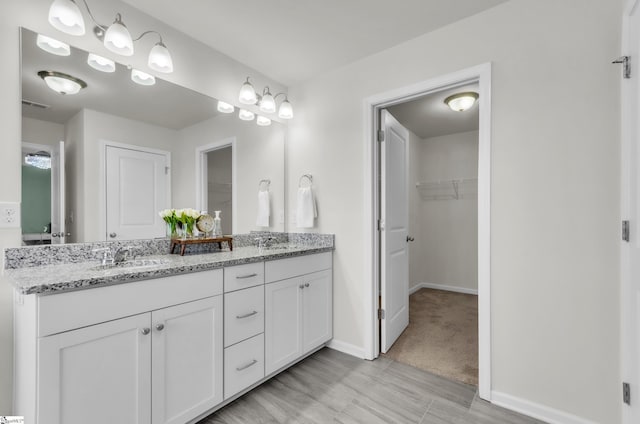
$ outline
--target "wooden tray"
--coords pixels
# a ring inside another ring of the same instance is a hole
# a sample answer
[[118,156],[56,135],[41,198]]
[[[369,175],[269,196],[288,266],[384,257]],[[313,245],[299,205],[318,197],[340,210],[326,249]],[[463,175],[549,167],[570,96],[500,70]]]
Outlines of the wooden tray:
[[222,249],[222,243],[225,242],[228,244],[230,250],[233,251],[233,246],[232,244],[233,238],[228,236],[221,236],[223,237],[207,238],[189,238],[185,239],[177,238],[171,238],[170,254],[174,254],[174,249],[176,246],[180,246],[179,254],[183,257],[187,245],[207,243],[217,243],[220,249]]

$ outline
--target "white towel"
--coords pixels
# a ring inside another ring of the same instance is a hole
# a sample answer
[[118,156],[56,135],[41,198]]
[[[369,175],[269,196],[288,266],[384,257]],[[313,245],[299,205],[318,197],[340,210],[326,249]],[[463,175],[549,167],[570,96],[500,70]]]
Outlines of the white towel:
[[297,195],[297,228],[314,228],[314,220],[317,216],[317,210],[313,192],[311,187],[299,187]]
[[258,205],[256,226],[261,227],[269,227],[270,209],[270,204],[269,191],[258,191]]

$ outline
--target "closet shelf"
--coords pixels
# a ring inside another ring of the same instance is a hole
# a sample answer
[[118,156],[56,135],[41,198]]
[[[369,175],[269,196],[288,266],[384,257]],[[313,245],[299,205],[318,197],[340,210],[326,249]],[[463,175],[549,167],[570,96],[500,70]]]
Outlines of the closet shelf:
[[477,178],[459,178],[461,179],[442,180],[422,182],[417,182],[416,187],[420,194],[422,200],[455,200],[473,198],[477,198],[477,186],[478,182]]

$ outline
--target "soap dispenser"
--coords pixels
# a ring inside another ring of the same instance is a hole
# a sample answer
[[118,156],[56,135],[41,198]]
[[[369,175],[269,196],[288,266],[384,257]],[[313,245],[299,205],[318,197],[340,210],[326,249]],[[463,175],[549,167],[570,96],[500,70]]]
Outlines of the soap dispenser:
[[222,236],[222,230],[220,214],[222,212],[218,210],[214,211],[215,215],[214,219],[213,232],[214,237],[217,237]]

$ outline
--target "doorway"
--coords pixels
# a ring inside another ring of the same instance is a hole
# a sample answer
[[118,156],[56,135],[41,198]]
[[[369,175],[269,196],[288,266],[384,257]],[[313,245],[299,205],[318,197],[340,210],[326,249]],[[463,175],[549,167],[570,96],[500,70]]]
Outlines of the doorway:
[[365,100],[366,132],[365,143],[370,187],[370,191],[365,193],[365,201],[371,205],[371,210],[367,213],[365,237],[371,249],[366,258],[365,272],[371,277],[372,287],[370,294],[370,311],[367,316],[370,330],[367,334],[367,358],[375,359],[380,353],[379,325],[385,326],[384,313],[379,310],[379,301],[384,305],[385,298],[379,298],[382,292],[382,262],[380,253],[381,239],[378,229],[380,225],[381,194],[378,188],[381,172],[378,166],[380,162],[380,153],[377,148],[378,131],[381,110],[418,98],[430,93],[463,86],[474,82],[478,83],[480,113],[478,135],[478,229],[477,233],[478,241],[477,264],[478,280],[478,330],[479,396],[488,401],[491,397],[490,365],[491,361],[490,328],[490,164],[491,67],[490,63],[471,68],[371,97]]

